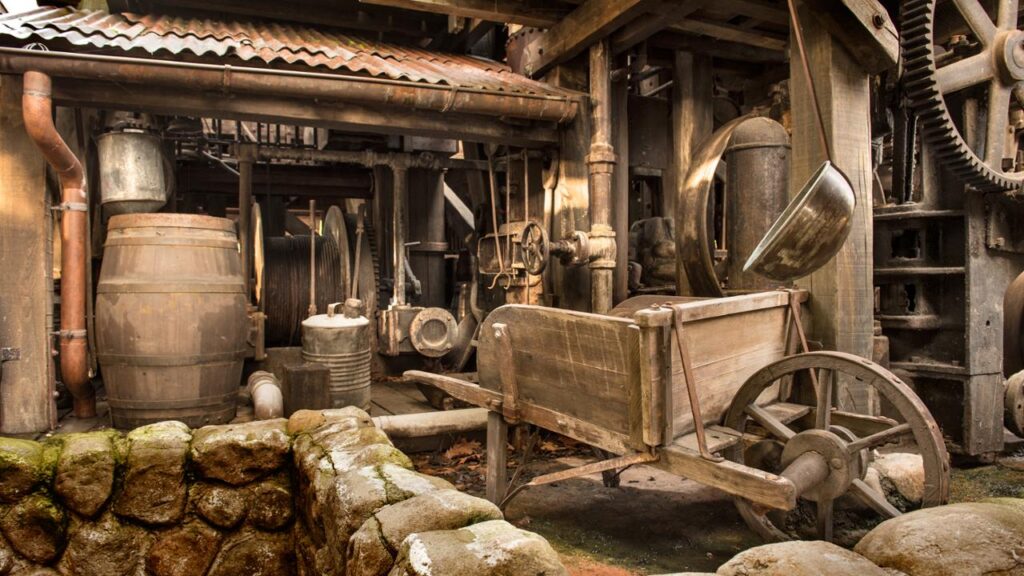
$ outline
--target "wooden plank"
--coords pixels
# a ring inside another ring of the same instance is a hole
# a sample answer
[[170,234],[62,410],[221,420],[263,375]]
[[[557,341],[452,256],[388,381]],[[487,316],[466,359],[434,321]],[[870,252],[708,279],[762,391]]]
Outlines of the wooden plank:
[[[665,309],[655,310],[647,308],[636,312],[635,320],[640,329],[640,406],[640,441],[649,446],[657,446],[674,437],[672,418],[668,416],[672,414],[671,365],[670,353],[671,337],[670,328],[673,316],[671,310]],[[635,423],[635,417],[632,413],[633,406],[631,402],[631,423]],[[634,441],[636,431],[633,427]]]
[[696,12],[710,2],[710,0],[684,0],[680,2],[664,1],[654,7],[653,12],[636,19],[624,26],[613,35],[611,41],[612,55],[618,55],[645,41],[653,35],[670,25]]
[[[768,291],[722,298],[706,299],[696,299],[676,306],[677,313],[681,314],[683,322],[692,322],[726,316],[735,315],[781,307],[789,305],[790,292],[782,291]],[[794,295],[801,303],[807,301],[809,294],[805,291],[799,291]]]
[[[695,384],[700,400],[704,424],[719,423],[741,386],[754,372],[786,355],[785,343],[787,310],[784,306],[694,321],[686,322],[684,333],[685,343],[692,360]],[[674,431],[676,436],[690,433],[694,428],[686,382],[676,344],[672,344],[672,386]],[[777,400],[777,389],[773,386],[762,395],[759,404]]]
[[478,351],[478,363],[481,386],[497,391],[501,389],[500,357],[494,329],[495,324],[505,324],[514,343],[514,363],[520,401],[547,408],[589,423],[608,431],[624,435],[629,434],[628,413],[629,388],[638,384],[639,364],[639,334],[631,320],[534,306],[512,305],[501,307],[490,314],[481,329]]
[[567,10],[545,1],[531,0],[512,1],[508,0],[359,0],[361,3],[400,8],[438,14],[480,19],[492,22],[520,24],[526,26],[545,28],[549,27],[567,14]]
[[[521,420],[530,423],[613,453],[622,454],[633,451],[633,444],[627,434],[610,431],[592,423],[552,409],[527,402],[519,404]],[[418,371],[407,371],[404,376],[410,380],[428,383],[441,389],[458,399],[491,410],[500,411],[502,406],[502,395],[496,391],[485,388],[473,383],[442,375]]]
[[50,354],[53,302],[51,220],[46,182],[46,162],[24,130],[21,102],[22,83],[19,76],[0,75],[0,203],[0,270],[5,271],[0,276],[0,346],[20,349],[20,358],[3,364],[3,383],[0,387],[0,433],[19,434],[43,431],[55,424],[56,414],[53,398],[53,360]]
[[900,48],[898,32],[885,7],[876,0],[803,0],[803,4],[811,8],[817,22],[822,23],[830,33],[845,46],[866,71],[875,74],[896,67],[900,53]]
[[[817,271],[796,283],[812,293],[810,337],[823,343],[823,348],[851,353],[866,358],[871,358],[873,346],[874,287],[873,282],[872,184],[870,105],[870,77],[854,56],[823,27],[804,24],[803,28],[810,66],[820,100],[826,132],[835,155],[834,162],[849,178],[856,196],[856,205],[852,219],[852,229],[844,245],[835,257]],[[826,158],[819,143],[813,105],[807,89],[807,80],[798,56],[795,52],[791,60],[792,140],[790,192],[794,197]],[[839,408],[853,412],[876,413],[878,408],[877,394],[871,386],[842,378],[838,383]],[[805,7],[800,9],[801,23],[814,22],[812,12]]]
[[[712,453],[716,453],[731,447],[738,443],[742,440],[742,436],[736,433],[736,431],[722,426],[713,425],[705,428],[707,445],[708,450]],[[698,451],[697,437],[695,433],[691,433],[675,439],[672,443],[672,445],[685,448],[694,452]]]
[[744,16],[756,20],[788,27],[789,23],[788,13],[783,4],[781,8],[779,4],[755,0],[715,0],[714,5],[716,10]]
[[797,497],[795,487],[790,481],[782,477],[732,462],[728,460],[716,463],[702,458],[698,452],[682,446],[670,445],[659,450],[660,460],[652,465],[664,470],[719,489],[734,496],[738,496],[759,504],[781,510],[789,510],[795,507]]
[[595,42],[607,36],[626,23],[657,5],[657,0],[588,0],[543,33],[531,40],[527,46],[524,61],[524,73],[531,76],[542,74],[554,65],[567,61]]
[[670,26],[670,30],[702,35],[774,51],[785,51],[787,47],[786,40],[754,31],[723,23],[692,19],[687,19]]

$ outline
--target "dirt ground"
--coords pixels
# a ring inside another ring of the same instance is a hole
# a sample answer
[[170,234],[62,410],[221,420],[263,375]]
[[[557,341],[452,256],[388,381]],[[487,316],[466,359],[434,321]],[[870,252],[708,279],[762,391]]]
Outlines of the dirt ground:
[[[599,473],[523,491],[509,505],[505,514],[512,523],[545,536],[555,548],[573,576],[626,576],[714,570],[737,553],[763,542],[745,526],[728,496],[697,483],[647,467],[639,466],[623,471],[619,488],[605,488]],[[462,489],[482,497],[484,490],[484,456],[479,442],[462,440],[444,452],[417,455],[414,459],[419,470],[446,478]],[[971,501],[994,496],[1024,497],[1024,471],[994,464],[953,470],[952,501]],[[594,461],[592,455],[582,446],[553,435],[539,440],[525,478]],[[510,459],[510,475],[519,462],[514,452]]]

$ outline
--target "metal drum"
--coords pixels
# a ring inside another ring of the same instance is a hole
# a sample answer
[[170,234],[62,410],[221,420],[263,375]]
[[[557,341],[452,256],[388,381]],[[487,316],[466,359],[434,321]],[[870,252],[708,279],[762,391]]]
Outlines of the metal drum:
[[128,129],[123,131],[108,132],[97,137],[101,200],[101,205],[107,215],[156,212],[168,201],[169,183],[167,162],[164,156],[160,137],[153,133],[141,130]]
[[95,306],[96,345],[114,425],[126,429],[162,420],[179,420],[192,427],[229,421],[233,418],[248,333],[245,291],[234,224],[228,219],[178,214],[130,214],[110,218]]
[[343,314],[336,314],[337,303],[329,305],[327,314],[314,315],[302,322],[302,356],[306,361],[324,364],[330,368],[330,394],[332,407],[356,406],[368,411],[370,403],[371,361],[370,332],[371,328],[369,321],[362,314],[362,302],[350,298],[345,304]]

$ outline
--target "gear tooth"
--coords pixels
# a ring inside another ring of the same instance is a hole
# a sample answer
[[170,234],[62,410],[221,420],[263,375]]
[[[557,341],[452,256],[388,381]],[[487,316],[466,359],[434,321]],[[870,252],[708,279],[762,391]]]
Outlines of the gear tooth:
[[935,80],[936,66],[933,52],[935,9],[938,0],[905,0],[901,6],[901,32],[900,43],[904,69],[903,84],[907,100],[919,119],[921,136],[928,142],[940,165],[958,178],[970,189],[986,192],[1013,190],[1020,189],[1024,178],[1024,174],[1011,178],[989,166],[967,146],[951,117]]

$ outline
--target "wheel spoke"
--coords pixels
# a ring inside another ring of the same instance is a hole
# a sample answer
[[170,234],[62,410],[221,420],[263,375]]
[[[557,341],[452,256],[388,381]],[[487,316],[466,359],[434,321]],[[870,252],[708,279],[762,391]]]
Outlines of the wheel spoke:
[[816,418],[815,427],[822,430],[828,430],[831,423],[831,417],[833,378],[833,372],[827,371],[824,378],[819,372],[818,377],[818,382],[816,410]]
[[1002,163],[1008,126],[1009,102],[1011,91],[1009,87],[1003,86],[999,80],[992,80],[989,85],[989,93],[987,110],[985,144],[984,157],[987,164],[1002,173]]
[[847,445],[847,450],[849,454],[854,454],[862,450],[873,448],[892,441],[901,436],[911,433],[913,428],[907,422],[893,427],[859,439],[852,442]]
[[1019,7],[1019,0],[1000,0],[998,10],[997,25],[1000,29],[1007,30],[1014,29],[1017,27]]
[[817,511],[816,515],[818,536],[822,540],[830,543],[833,539],[833,500],[829,499],[820,499],[817,503]]
[[991,44],[996,33],[996,27],[989,16],[985,9],[978,0],[953,0],[957,8],[977,38],[983,45],[987,46]]
[[941,94],[946,95],[991,80],[995,77],[991,55],[986,51],[958,61],[938,69],[936,73],[936,81]]
[[871,488],[863,479],[854,479],[850,486],[850,491],[859,497],[863,502],[885,518],[893,518],[901,515],[901,512],[888,502],[884,495]]
[[751,405],[746,408],[745,412],[772,435],[784,441],[789,441],[795,434],[795,432],[769,412],[763,408],[755,405]]

